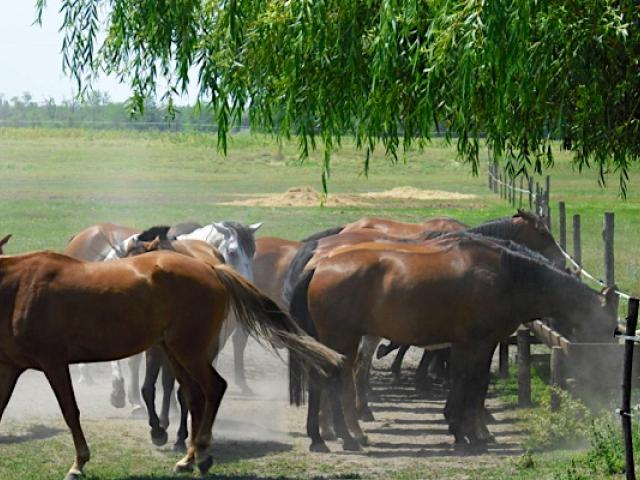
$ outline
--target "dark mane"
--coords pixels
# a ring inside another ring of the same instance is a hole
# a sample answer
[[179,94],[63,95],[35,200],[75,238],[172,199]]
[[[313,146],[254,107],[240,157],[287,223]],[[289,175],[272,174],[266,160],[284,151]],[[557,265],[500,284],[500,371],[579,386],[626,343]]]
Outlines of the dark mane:
[[320,240],[312,240],[310,241],[306,241],[296,254],[292,260],[287,271],[283,287],[282,296],[287,306],[289,306],[292,299],[294,290],[302,275],[307,264],[313,256]]
[[137,236],[137,240],[142,241],[151,241],[158,237],[161,240],[167,240],[167,234],[171,227],[167,226],[154,226],[144,231]]
[[344,225],[342,226],[329,228],[325,230],[315,233],[301,240],[301,242],[305,243],[307,242],[319,240],[323,238],[335,235],[339,233],[344,229]]
[[514,231],[514,225],[512,217],[505,217],[486,222],[478,226],[466,230],[471,233],[492,237],[505,239],[513,237]]

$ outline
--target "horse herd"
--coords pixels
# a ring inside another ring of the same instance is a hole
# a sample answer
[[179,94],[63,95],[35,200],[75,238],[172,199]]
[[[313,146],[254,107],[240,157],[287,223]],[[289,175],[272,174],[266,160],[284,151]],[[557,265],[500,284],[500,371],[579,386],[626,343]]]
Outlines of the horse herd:
[[[111,402],[121,408],[125,403],[124,383],[118,360],[130,357],[133,365],[128,398],[132,404],[140,403],[137,373],[141,352],[146,352],[146,371],[142,392],[155,445],[167,443],[168,410],[175,377],[178,381],[182,412],[176,447],[187,452],[176,464],[176,471],[208,471],[214,461],[209,449],[213,424],[227,384],[211,364],[229,336],[233,337],[236,381],[244,391],[250,391],[243,373],[242,360],[248,334],[272,349],[289,349],[290,399],[298,405],[308,396],[307,430],[313,451],[328,451],[325,440],[335,435],[342,439],[344,450],[358,450],[369,443],[359,420],[373,418],[367,400],[369,366],[382,337],[392,342],[379,348],[379,354],[410,345],[425,347],[424,365],[440,362],[450,386],[444,414],[456,446],[478,446],[494,440],[486,425],[492,418],[484,406],[489,380],[489,368],[496,345],[520,324],[538,318],[550,318],[563,334],[582,341],[609,341],[617,321],[616,298],[613,290],[593,291],[564,268],[564,256],[541,218],[522,210],[514,215],[471,228],[451,218],[436,218],[417,224],[367,218],[318,233],[301,241],[253,236],[261,224],[247,226],[231,221],[203,226],[191,222],[141,231],[106,223],[90,227],[72,237],[63,254],[46,251],[0,256],[0,419],[21,373],[30,368],[43,371],[54,392],[73,437],[76,457],[66,479],[79,478],[90,455],[81,427],[68,364],[111,361],[114,376]],[[164,395],[160,417],[155,410],[155,382],[162,367]],[[89,367],[81,367],[84,381],[91,382]],[[190,441],[186,445],[188,411],[191,418]],[[0,239],[0,251],[8,239]]]

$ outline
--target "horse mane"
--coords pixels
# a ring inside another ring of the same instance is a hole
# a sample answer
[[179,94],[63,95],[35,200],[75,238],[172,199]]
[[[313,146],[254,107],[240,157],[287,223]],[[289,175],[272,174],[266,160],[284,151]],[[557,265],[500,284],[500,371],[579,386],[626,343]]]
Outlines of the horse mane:
[[294,291],[302,275],[307,264],[312,258],[319,243],[319,240],[312,240],[304,243],[298,251],[290,263],[286,274],[282,293],[282,297],[286,305],[289,306],[292,300]]
[[161,226],[154,226],[144,231],[137,236],[137,240],[146,242],[151,241],[158,237],[161,240],[167,240],[167,234],[171,227],[163,225]]
[[470,228],[466,230],[468,232],[485,236],[504,239],[511,238],[513,237],[515,229],[512,217],[505,217],[489,221],[475,227]]
[[313,234],[301,240],[304,243],[319,240],[331,236],[339,234],[344,228],[344,225],[341,226],[329,228],[319,232]]

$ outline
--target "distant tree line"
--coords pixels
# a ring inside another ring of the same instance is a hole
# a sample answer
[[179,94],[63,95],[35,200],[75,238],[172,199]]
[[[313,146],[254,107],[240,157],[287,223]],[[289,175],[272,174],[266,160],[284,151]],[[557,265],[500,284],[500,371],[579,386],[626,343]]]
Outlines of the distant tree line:
[[[38,103],[28,91],[19,96],[8,98],[0,92],[0,126],[11,126],[50,127],[57,128],[78,127],[96,129],[117,129],[193,131],[217,131],[213,115],[208,106],[176,106],[170,111],[162,105],[157,104],[154,99],[146,99],[142,114],[132,115],[132,111],[127,103],[113,102],[106,92],[94,91],[89,93],[81,100],[64,100],[57,102],[52,97]],[[248,126],[248,120],[243,119],[242,125]]]

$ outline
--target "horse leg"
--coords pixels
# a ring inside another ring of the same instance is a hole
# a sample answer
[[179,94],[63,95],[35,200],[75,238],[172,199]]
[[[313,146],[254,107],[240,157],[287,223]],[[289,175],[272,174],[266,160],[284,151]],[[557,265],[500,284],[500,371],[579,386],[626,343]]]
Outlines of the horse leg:
[[390,341],[386,345],[381,343],[376,352],[376,359],[380,359],[384,357],[393,351],[401,347],[401,344]]
[[234,359],[234,377],[236,385],[241,389],[242,394],[250,396],[254,394],[250,387],[248,386],[245,375],[244,358],[244,353],[248,340],[248,336],[243,328],[236,328],[232,336]]
[[398,384],[401,380],[401,368],[403,360],[410,346],[408,345],[402,345],[399,350],[392,364],[391,369],[394,384]]
[[[349,348],[345,349],[345,361],[341,371],[341,385],[342,389],[340,398],[345,421],[348,428],[359,445],[365,446],[369,443],[368,438],[362,430],[359,424],[356,406],[356,391],[353,371],[355,358],[357,351],[358,342],[356,342]],[[351,449],[346,440],[344,446],[345,450]]]
[[426,393],[430,391],[431,387],[431,380],[428,375],[429,366],[433,362],[434,358],[434,353],[428,350],[424,350],[422,357],[418,366],[415,373],[414,381],[416,390],[420,392]]
[[64,418],[72,434],[76,455],[75,461],[66,476],[66,480],[75,480],[80,478],[83,474],[83,468],[90,458],[90,451],[83,433],[80,423],[79,416],[79,412],[74,393],[68,365],[64,364],[57,365],[49,365],[43,370],[50,384],[59,404]]
[[0,364],[0,422],[13,392],[18,379],[24,370],[24,369],[4,364]]
[[197,384],[190,375],[165,347],[165,351],[172,366],[173,371],[180,385],[180,391],[183,393],[187,408],[191,413],[191,438],[189,446],[184,457],[176,463],[174,469],[175,473],[182,473],[191,472],[195,463],[195,436],[194,432],[197,432],[200,426],[204,407],[204,396]]
[[165,445],[168,439],[166,428],[162,426],[156,412],[155,403],[155,387],[161,365],[161,356],[162,352],[159,346],[156,345],[151,347],[147,350],[145,355],[146,363],[145,375],[142,390],[142,396],[147,408],[149,423],[151,430],[150,434],[153,444],[157,446]]
[[142,354],[136,354],[128,359],[128,365],[130,373],[130,382],[128,386],[127,393],[128,401],[133,407],[131,414],[135,416],[143,413],[140,384],[140,366],[142,362],[143,356]]
[[77,382],[81,385],[94,385],[95,382],[91,375],[90,369],[88,364],[83,363],[78,365],[80,376]]
[[472,444],[476,444],[483,445],[489,442],[494,442],[495,438],[489,431],[486,424],[488,412],[484,404],[489,384],[489,375],[491,360],[496,346],[495,344],[488,347],[480,348],[473,363],[474,369],[472,374],[473,382],[473,392],[468,396],[469,406],[469,414],[471,417],[472,429],[468,437]]
[[374,421],[375,419],[371,410],[368,404],[369,376],[373,356],[380,340],[378,337],[364,336],[359,347],[355,362],[356,407],[360,419],[366,421]]
[[464,348],[455,345],[452,349],[450,370],[451,368],[451,373],[452,383],[444,410],[444,415],[449,427],[449,431],[454,437],[455,446],[467,444],[463,427],[464,419],[463,420],[465,401],[464,397],[465,393],[466,371]]
[[[322,394],[320,386],[321,379],[316,371],[309,371],[308,378],[308,399],[307,422],[306,426],[307,430],[307,434],[311,440],[310,451],[315,452],[327,453],[330,451],[320,433],[320,421],[321,399]],[[322,416],[326,417],[327,412],[325,411]]]
[[183,388],[180,386],[177,393],[178,400],[180,407],[180,424],[178,429],[176,442],[173,447],[174,451],[183,452],[187,452],[186,441],[188,437],[188,405]]
[[124,379],[122,373],[119,360],[110,362],[112,373],[112,391],[110,397],[111,404],[116,408],[124,408],[126,404],[125,399]]
[[162,362],[161,369],[162,375],[163,397],[160,418],[160,427],[166,430],[170,423],[170,417],[169,419],[171,405],[171,401],[173,397],[173,393],[175,382],[175,377],[171,369],[171,366],[164,352],[161,352],[162,356]]
[[321,383],[317,386],[320,397],[320,405],[319,418],[321,437],[325,440],[335,440],[337,437],[333,426],[332,405],[326,390],[324,392],[322,387],[323,383]]

